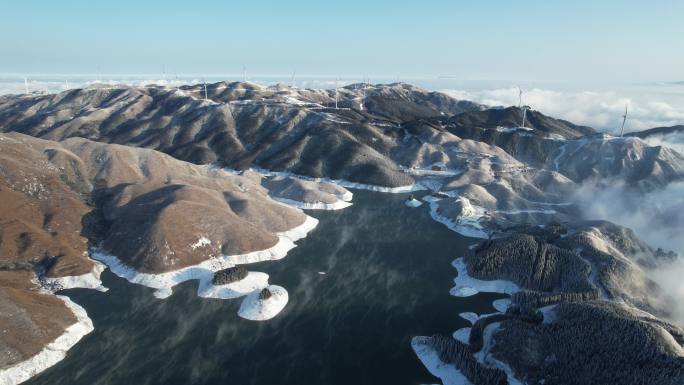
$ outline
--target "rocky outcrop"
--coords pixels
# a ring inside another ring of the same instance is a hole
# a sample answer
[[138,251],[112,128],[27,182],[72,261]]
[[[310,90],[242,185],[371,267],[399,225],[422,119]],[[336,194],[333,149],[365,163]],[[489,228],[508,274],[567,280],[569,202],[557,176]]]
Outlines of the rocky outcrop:
[[264,288],[259,292],[258,299],[261,300],[266,300],[272,297],[273,294],[272,293],[268,288]]
[[248,273],[247,269],[241,265],[231,267],[215,272],[212,281],[212,285],[223,285],[239,281],[247,277]]

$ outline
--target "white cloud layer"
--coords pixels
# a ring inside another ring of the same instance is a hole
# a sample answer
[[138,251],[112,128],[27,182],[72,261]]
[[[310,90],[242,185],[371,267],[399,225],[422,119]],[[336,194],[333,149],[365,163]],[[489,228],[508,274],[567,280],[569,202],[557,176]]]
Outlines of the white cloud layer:
[[669,183],[665,188],[656,190],[643,194],[630,189],[619,183],[603,184],[586,183],[579,189],[576,200],[582,209],[583,216],[589,219],[604,219],[631,228],[643,239],[652,246],[672,250],[684,255],[684,209],[684,182]]
[[664,135],[652,136],[645,139],[648,144],[652,146],[666,146],[671,148],[677,151],[681,154],[684,154],[684,133],[672,133],[674,134]]
[[[624,131],[636,131],[661,126],[684,124],[684,91],[675,86],[651,86],[646,92],[641,88],[636,88],[625,91],[560,91],[548,89],[536,88],[524,90],[523,103],[547,115],[564,119],[577,124],[586,125],[611,133],[616,133],[620,125],[625,106],[629,106],[628,120]],[[492,106],[502,106],[519,105],[519,91],[515,86],[507,88],[488,89],[469,91],[446,89],[441,91],[456,98],[470,100]]]
[[[225,80],[232,81],[241,81],[243,77],[225,77],[212,75],[207,77],[193,76],[157,78],[153,77],[134,77],[105,76],[100,80],[93,80],[92,76],[88,77],[79,75],[70,78],[64,77],[60,79],[43,77],[35,79],[28,78],[26,85],[23,79],[16,78],[4,79],[0,75],[0,95],[7,94],[25,94],[27,87],[29,92],[48,93],[57,93],[70,89],[87,87],[95,84],[118,85],[145,86],[156,85],[173,87],[190,84],[197,84],[205,82],[211,83]],[[293,80],[296,87],[315,88],[332,88],[362,81],[358,79],[343,79],[313,78],[269,77],[248,77],[248,81],[266,86],[280,82],[291,84]]]

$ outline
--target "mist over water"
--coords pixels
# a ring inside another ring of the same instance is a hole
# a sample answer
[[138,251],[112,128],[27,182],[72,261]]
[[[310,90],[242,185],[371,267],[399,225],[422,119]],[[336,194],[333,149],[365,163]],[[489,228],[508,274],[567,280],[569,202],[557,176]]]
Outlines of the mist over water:
[[33,379],[28,384],[179,384],[406,384],[433,383],[438,381],[427,372],[410,347],[410,339],[415,335],[450,334],[457,329],[470,325],[457,314],[466,311],[481,313],[495,312],[490,302],[504,295],[484,294],[468,298],[453,297],[448,294],[457,271],[449,264],[478,240],[462,237],[431,219],[426,207],[411,209],[402,204],[408,194],[388,194],[354,191],[354,205],[338,212],[308,211],[320,220],[318,227],[282,260],[247,265],[248,270],[267,272],[270,276],[269,282],[287,288],[290,300],[281,314],[267,322],[247,321],[236,316],[241,300],[202,299],[196,296],[197,282],[187,282],[176,287],[172,296],[164,300],[155,299],[151,289],[129,283],[105,270],[102,282],[111,289],[106,293],[86,290],[71,290],[66,293],[86,309],[96,329],[72,349],[66,359]]

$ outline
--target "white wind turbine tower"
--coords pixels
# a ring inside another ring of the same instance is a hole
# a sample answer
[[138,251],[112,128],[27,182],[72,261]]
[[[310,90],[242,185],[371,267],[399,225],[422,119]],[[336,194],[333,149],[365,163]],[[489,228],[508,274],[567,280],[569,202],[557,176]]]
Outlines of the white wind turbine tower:
[[522,111],[522,123],[521,127],[525,128],[527,106],[523,106],[522,102],[523,90],[519,87],[518,86],[519,94],[519,107]]
[[622,115],[623,119],[621,126],[620,137],[623,137],[624,129],[626,121],[628,114],[628,107],[626,104],[624,115]]
[[291,81],[291,88],[294,88],[295,86],[296,75],[296,71],[297,70],[293,71]]
[[360,109],[362,112],[364,108],[364,104],[366,96],[366,83],[365,76],[362,82],[362,97],[360,105]]
[[28,94],[29,94],[28,84],[27,77],[24,78],[25,88],[25,93]]
[[338,109],[338,94],[339,78],[337,78],[335,82],[335,109]]
[[205,82],[203,78],[203,84],[205,97],[205,101],[208,101],[208,96],[207,87],[206,80]]

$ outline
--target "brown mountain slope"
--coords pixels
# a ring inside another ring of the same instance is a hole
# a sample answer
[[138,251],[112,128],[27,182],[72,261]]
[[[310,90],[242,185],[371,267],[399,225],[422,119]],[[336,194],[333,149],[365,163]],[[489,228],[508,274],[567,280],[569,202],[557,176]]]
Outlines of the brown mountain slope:
[[0,330],[13,330],[0,336],[0,370],[14,365],[35,355],[78,320],[66,304],[40,287],[41,277],[56,278],[89,274],[96,265],[88,256],[88,246],[100,243],[130,267],[142,272],[161,273],[197,264],[220,255],[242,254],[271,248],[279,242],[278,234],[301,225],[307,218],[300,210],[272,201],[257,175],[237,175],[180,161],[157,151],[98,143],[75,137],[61,143],[13,133],[0,135]]

